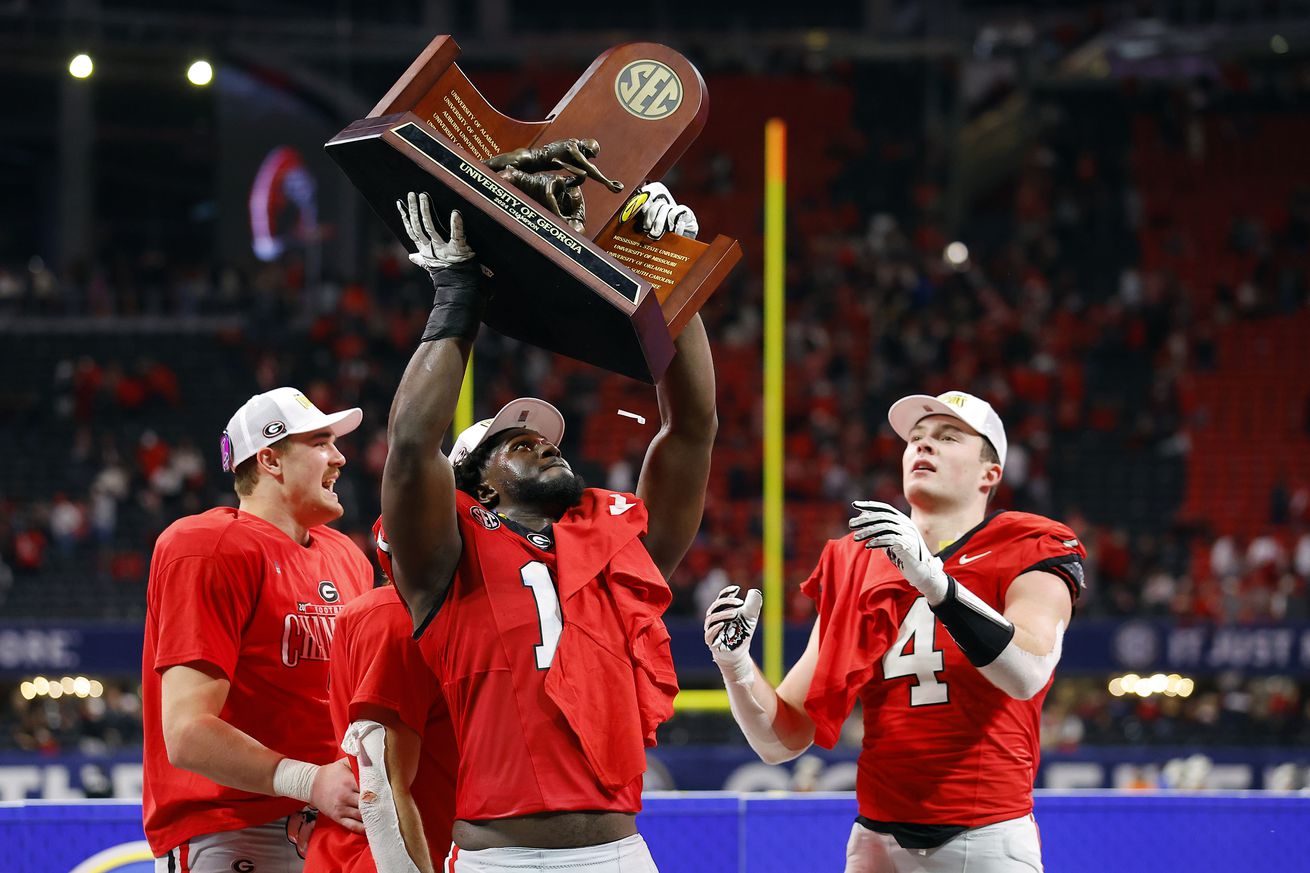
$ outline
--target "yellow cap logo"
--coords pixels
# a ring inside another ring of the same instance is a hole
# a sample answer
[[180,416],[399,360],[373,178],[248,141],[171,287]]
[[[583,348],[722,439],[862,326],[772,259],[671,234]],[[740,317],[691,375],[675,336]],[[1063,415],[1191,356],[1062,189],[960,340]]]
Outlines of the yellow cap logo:
[[958,407],[963,407],[967,402],[967,397],[955,393],[942,399],[946,404]]
[[304,395],[299,393],[295,395],[295,399],[301,406],[307,410],[312,410],[314,407],[311,401]]
[[657,120],[669,116],[680,107],[683,97],[683,89],[679,76],[668,66],[656,60],[637,60],[626,65],[615,78],[615,91],[617,99],[627,112],[644,120]]
[[649,193],[645,191],[641,191],[634,196],[625,204],[620,213],[619,219],[620,223],[626,223],[633,217],[649,198]]

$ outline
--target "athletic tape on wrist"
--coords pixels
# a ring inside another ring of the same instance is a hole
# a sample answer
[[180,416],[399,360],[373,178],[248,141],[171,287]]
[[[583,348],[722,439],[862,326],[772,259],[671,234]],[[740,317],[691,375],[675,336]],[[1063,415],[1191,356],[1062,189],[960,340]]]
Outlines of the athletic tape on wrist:
[[949,575],[946,593],[940,603],[929,606],[973,665],[980,668],[992,663],[1011,642],[1015,631],[1013,624]]
[[378,873],[420,873],[405,845],[385,763],[385,727],[377,722],[362,720],[351,724],[343,741],[341,748],[356,757],[359,767],[360,811],[373,860]]
[[279,796],[291,797],[306,803],[310,802],[314,779],[319,769],[318,765],[290,758],[283,758],[277,764],[273,779],[273,792]]
[[437,271],[433,276],[435,292],[433,306],[420,341],[427,342],[447,338],[467,339],[471,340],[475,337],[485,309],[486,301],[479,288],[479,269],[470,262],[453,266]]

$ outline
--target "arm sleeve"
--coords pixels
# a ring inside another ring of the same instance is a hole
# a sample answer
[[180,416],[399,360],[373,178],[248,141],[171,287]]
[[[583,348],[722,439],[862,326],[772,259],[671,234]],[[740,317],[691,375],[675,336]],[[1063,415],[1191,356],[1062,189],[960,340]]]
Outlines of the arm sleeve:
[[166,561],[152,582],[158,586],[159,632],[153,669],[161,673],[170,667],[201,660],[217,667],[229,680],[233,679],[239,654],[242,634],[253,613],[263,570],[239,557],[219,553],[214,555],[156,556]]

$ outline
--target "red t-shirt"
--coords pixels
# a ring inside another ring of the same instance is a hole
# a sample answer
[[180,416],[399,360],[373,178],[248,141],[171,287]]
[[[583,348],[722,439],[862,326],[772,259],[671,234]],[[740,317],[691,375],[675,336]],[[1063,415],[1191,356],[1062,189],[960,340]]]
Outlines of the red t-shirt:
[[455,818],[489,820],[553,811],[639,811],[645,746],[654,744],[654,727],[669,716],[677,686],[661,615],[672,596],[641,542],[647,519],[644,504],[632,495],[588,490],[582,500],[545,534],[518,529],[461,492],[455,495],[463,549],[450,591],[419,639],[425,659],[442,684],[460,748]]
[[170,765],[163,739],[161,715],[161,675],[168,667],[202,661],[218,669],[232,685],[219,717],[273,750],[290,757],[322,764],[339,757],[327,705],[327,665],[335,618],[345,603],[372,588],[374,572],[366,557],[345,535],[324,526],[310,530],[310,546],[300,546],[269,522],[232,508],[218,508],[174,522],[158,539],[151,563],[142,671],[144,739],[143,817],[146,835],[157,857],[194,836],[266,823],[304,806],[298,800],[239,791]]
[[[857,792],[860,814],[875,821],[976,827],[1025,815],[1032,811],[1032,788],[1038,764],[1040,712],[1049,685],[1029,701],[1016,700],[994,686],[970,663],[937,618],[881,550],[869,550],[849,537],[829,542],[816,569],[802,589],[819,603],[821,623],[819,666],[805,705],[816,718],[818,740],[830,746],[835,738],[834,716],[850,711],[856,689],[864,710],[864,741],[858,764]],[[1059,522],[1026,513],[998,512],[940,553],[946,572],[999,612],[1011,583],[1026,571],[1044,570],[1063,578],[1075,600],[1083,587],[1081,562],[1086,553],[1073,532]],[[849,679],[844,698],[836,689],[840,677]]]
[[[360,717],[359,706],[368,704],[393,712],[401,723],[422,737],[420,758],[411,791],[420,814],[434,868],[439,868],[449,849],[454,811],[454,784],[458,756],[449,714],[437,683],[411,635],[412,621],[393,586],[376,589],[351,602],[338,616],[329,669],[329,700],[335,736],[343,738],[350,723]],[[365,834],[353,834],[326,816],[319,816],[311,842],[304,873],[344,871],[348,873],[377,873]],[[358,777],[357,760],[350,758]]]

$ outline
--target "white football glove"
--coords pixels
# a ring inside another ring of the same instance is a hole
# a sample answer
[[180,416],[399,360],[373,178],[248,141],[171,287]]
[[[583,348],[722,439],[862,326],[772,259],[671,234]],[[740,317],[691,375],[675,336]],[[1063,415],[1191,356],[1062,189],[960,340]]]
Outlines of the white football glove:
[[753,680],[754,672],[750,652],[750,645],[762,606],[762,595],[758,589],[749,590],[744,599],[737,596],[741,586],[731,585],[722,589],[707,611],[704,625],[705,641],[722,673],[730,680],[742,682]]
[[695,214],[690,207],[677,204],[667,186],[658,182],[648,183],[637,190],[636,195],[647,194],[647,198],[635,216],[636,226],[639,231],[653,240],[659,240],[667,231],[692,239],[696,239],[699,227]]
[[452,211],[450,217],[450,240],[446,241],[438,231],[431,210],[431,201],[427,192],[417,195],[411,191],[407,195],[407,202],[395,201],[407,234],[419,250],[409,255],[409,260],[424,269],[435,278],[436,272],[473,259],[475,254],[465,239],[462,217],[458,211]]
[[866,548],[883,548],[892,563],[898,567],[907,581],[927,599],[930,606],[938,605],[947,593],[949,579],[943,568],[943,562],[930,551],[917,527],[911,519],[891,505],[875,501],[856,501],[851,504],[860,513],[848,522],[856,541],[863,542]]

